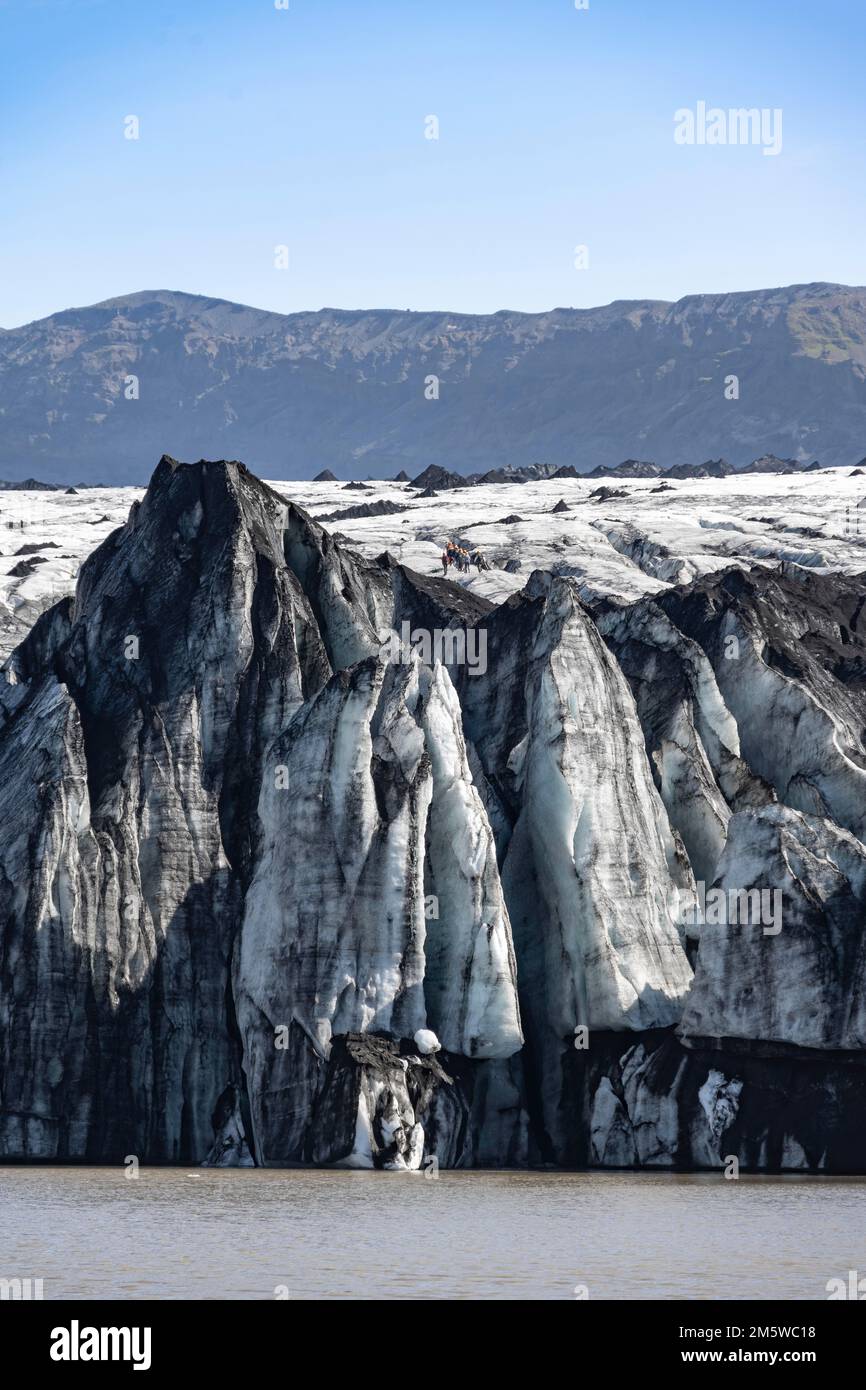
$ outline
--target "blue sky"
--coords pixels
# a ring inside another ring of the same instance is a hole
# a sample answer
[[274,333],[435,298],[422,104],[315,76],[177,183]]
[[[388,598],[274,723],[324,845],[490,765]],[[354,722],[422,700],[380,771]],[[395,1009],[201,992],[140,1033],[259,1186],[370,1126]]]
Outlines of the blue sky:
[[[656,0],[595,0],[582,12],[569,0],[297,0],[282,12],[269,0],[0,0],[0,325],[8,328],[63,308],[147,288],[183,289],[287,311],[333,305],[489,312],[502,308],[527,310],[821,280],[863,284],[866,207],[866,6],[862,0]],[[701,102],[720,107],[782,108],[783,147],[776,158],[753,146],[679,146],[673,141],[674,112]],[[127,115],[139,116],[140,139],[123,138]],[[274,267],[276,245],[289,246],[289,270]],[[439,117],[439,141],[423,138],[428,115]],[[575,246],[589,247],[589,268],[575,269]]]

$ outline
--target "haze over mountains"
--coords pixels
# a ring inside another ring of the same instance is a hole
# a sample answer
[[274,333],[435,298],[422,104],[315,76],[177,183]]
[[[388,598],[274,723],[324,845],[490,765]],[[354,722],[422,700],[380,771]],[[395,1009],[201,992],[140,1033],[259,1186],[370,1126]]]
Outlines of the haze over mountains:
[[[854,464],[866,453],[866,289],[816,284],[743,293],[689,296],[677,302],[623,301],[595,309],[485,315],[427,312],[325,310],[285,315],[178,292],[144,291],[0,332],[0,476],[13,480],[34,477],[59,484],[143,482],[157,456],[246,458],[259,472],[291,480],[330,468],[347,480],[439,465],[463,474],[540,463],[586,472],[631,458],[681,467],[723,457],[738,468],[765,454],[828,466]],[[725,399],[725,378],[738,377],[739,399]],[[429,399],[431,377],[438,377],[438,399]]]

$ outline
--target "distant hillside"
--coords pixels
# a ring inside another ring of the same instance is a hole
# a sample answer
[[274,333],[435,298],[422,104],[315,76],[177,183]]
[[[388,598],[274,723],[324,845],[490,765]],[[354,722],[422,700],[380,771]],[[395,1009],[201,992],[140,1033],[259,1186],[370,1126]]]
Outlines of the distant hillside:
[[[176,292],[150,291],[63,313],[0,334],[0,475],[15,480],[31,476],[54,482],[142,482],[158,456],[244,458],[262,475],[307,478],[327,467],[343,478],[421,471],[434,464],[462,474],[539,463],[585,472],[635,458],[675,467],[722,456],[738,468],[763,455],[830,465],[855,464],[866,447],[866,289],[817,284],[744,293],[690,296],[676,303],[634,300],[589,310],[557,309],[533,315],[503,311],[493,315],[325,310],[288,316]],[[724,379],[739,377],[739,400],[725,400]],[[439,399],[424,398],[427,378],[439,378]],[[127,382],[138,377],[138,399],[126,399]]]

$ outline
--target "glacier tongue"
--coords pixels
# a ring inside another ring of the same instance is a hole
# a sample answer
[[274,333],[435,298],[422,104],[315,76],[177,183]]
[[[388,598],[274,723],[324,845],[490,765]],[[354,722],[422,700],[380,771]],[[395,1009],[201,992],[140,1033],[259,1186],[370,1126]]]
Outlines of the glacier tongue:
[[[859,1116],[866,1101],[866,898],[864,581],[780,566],[712,573],[637,601],[583,605],[576,580],[539,573],[498,608],[456,583],[406,570],[389,555],[364,560],[235,462],[182,465],[164,457],[140,503],[83,566],[75,597],[45,612],[7,662],[0,697],[0,1158],[61,1160],[352,1164],[414,1173],[429,1166],[559,1163],[717,1167],[731,1155],[754,1167],[866,1168]],[[384,639],[407,623],[422,635],[477,629],[479,664],[398,651]],[[737,909],[699,920],[712,892]],[[634,554],[640,563],[668,566],[659,548]]]

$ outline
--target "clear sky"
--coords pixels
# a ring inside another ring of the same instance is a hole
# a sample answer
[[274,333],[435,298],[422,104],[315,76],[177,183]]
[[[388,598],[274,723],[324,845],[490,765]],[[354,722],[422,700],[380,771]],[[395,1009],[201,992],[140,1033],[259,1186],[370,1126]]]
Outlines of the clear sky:
[[[288,11],[262,0],[0,0],[0,325],[7,328],[58,310],[145,288],[183,289],[285,311],[333,306],[492,311],[502,308],[528,310],[822,280],[866,284],[866,2],[857,0],[590,0],[586,11],[569,0],[291,0]],[[707,106],[782,109],[782,151],[773,157],[752,145],[677,145],[674,112]],[[138,141],[123,138],[129,114],[141,122]],[[289,269],[274,267],[274,247],[289,247]],[[425,139],[425,117],[439,120],[439,140]],[[574,267],[577,245],[588,246],[588,269]]]

